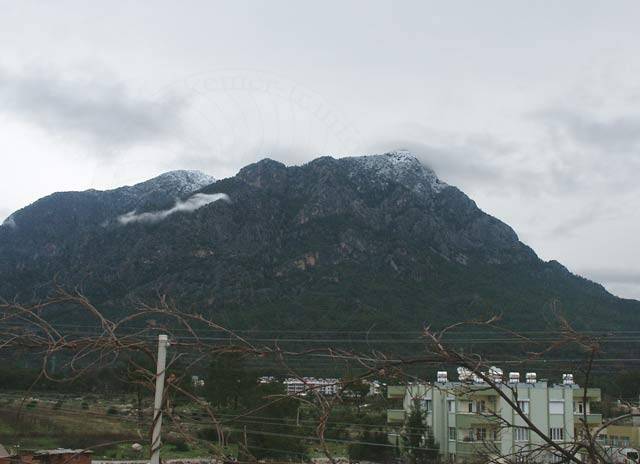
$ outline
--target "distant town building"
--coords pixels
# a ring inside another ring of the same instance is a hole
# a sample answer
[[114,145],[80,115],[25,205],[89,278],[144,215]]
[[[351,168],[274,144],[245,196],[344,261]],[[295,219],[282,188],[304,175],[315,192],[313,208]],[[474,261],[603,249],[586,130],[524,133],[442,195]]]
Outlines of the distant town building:
[[304,378],[286,378],[283,383],[285,386],[287,394],[292,395],[305,395],[309,393],[317,392],[324,395],[334,395],[338,392],[340,385],[339,379],[331,378],[302,377]]
[[[390,386],[387,390],[388,398],[402,400],[402,409],[387,410],[388,423],[402,425],[416,402],[426,415],[426,425],[439,446],[440,453],[447,459],[458,462],[471,461],[484,454],[507,455],[525,451],[528,447],[543,444],[542,440],[527,428],[525,422],[497,392],[472,374],[464,371],[459,371],[459,381],[449,381],[446,372],[439,372],[436,382],[431,383],[411,384],[404,387]],[[561,442],[568,442],[579,433],[585,412],[589,428],[601,424],[602,416],[591,412],[591,403],[600,401],[601,391],[596,388],[587,388],[587,402],[583,401],[584,389],[573,383],[573,378],[565,375],[562,384],[552,385],[544,380],[538,380],[535,373],[527,373],[525,382],[521,382],[519,373],[510,373],[508,380],[499,383],[501,390],[521,408],[538,428],[547,432],[552,439]],[[399,432],[390,436],[390,441],[400,444]],[[545,459],[552,462],[555,456],[549,455]],[[496,370],[496,378],[501,378],[501,371]]]
[[204,380],[199,378],[200,377],[196,375],[192,375],[191,379],[192,387],[197,388],[201,388],[205,386],[205,382]]
[[376,380],[365,380],[364,383],[369,385],[369,391],[368,395],[373,396],[378,395],[382,393],[382,389],[384,385],[380,381]]

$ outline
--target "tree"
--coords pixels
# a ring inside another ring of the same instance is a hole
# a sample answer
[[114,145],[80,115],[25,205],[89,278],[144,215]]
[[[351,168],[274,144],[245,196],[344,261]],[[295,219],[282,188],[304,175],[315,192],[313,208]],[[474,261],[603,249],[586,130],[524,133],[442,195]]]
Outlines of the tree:
[[618,397],[629,399],[637,399],[640,394],[640,372],[636,370],[626,370],[618,373],[616,376],[612,386],[615,390]]
[[257,384],[257,376],[246,369],[244,364],[244,360],[241,353],[233,352],[224,352],[215,356],[212,360],[209,367],[207,380],[205,384],[205,397],[214,405],[220,407],[225,407],[231,405],[234,409],[238,409],[239,404],[253,394]]
[[370,389],[369,385],[365,383],[362,379],[359,378],[355,379],[346,379],[344,382],[345,385],[344,390],[348,392],[353,396],[358,412],[360,412],[360,409],[366,397],[369,393]]
[[[522,370],[549,360],[550,366],[569,365],[581,375],[582,390],[576,390],[584,406],[590,398],[589,387],[593,385],[592,368],[606,345],[606,335],[578,333],[560,316],[557,325],[541,335],[537,331],[520,333],[496,326],[497,316],[485,321],[469,321],[453,324],[438,331],[426,327],[423,331],[424,352],[405,359],[376,351],[363,353],[331,347],[292,351],[277,344],[273,347],[257,345],[257,340],[241,337],[198,314],[179,311],[163,299],[157,307],[143,306],[121,320],[109,320],[81,294],[61,291],[57,297],[30,306],[0,301],[0,348],[13,356],[16,349],[23,349],[39,361],[41,367],[34,379],[49,385],[88,386],[97,384],[96,376],[89,376],[93,383],[85,383],[88,374],[99,372],[110,380],[109,391],[122,388],[121,377],[127,383],[135,380],[152,390],[155,386],[155,345],[149,345],[149,337],[168,333],[176,347],[167,363],[166,398],[164,409],[169,421],[189,444],[197,439],[189,423],[172,405],[177,396],[183,395],[204,410],[216,436],[204,442],[214,455],[225,459],[237,449],[226,444],[237,444],[244,461],[267,458],[297,459],[306,458],[308,443],[320,443],[325,454],[330,457],[329,441],[344,443],[345,439],[357,441],[348,450],[354,460],[371,456],[384,435],[371,431],[355,440],[361,422],[348,424],[343,437],[325,437],[334,406],[344,404],[342,395],[326,395],[314,390],[299,398],[285,396],[282,384],[260,385],[244,366],[245,357],[276,360],[295,377],[297,372],[287,365],[287,358],[307,359],[332,358],[367,369],[360,378],[380,377],[388,380],[421,384],[420,370],[455,366],[464,369],[464,378],[456,384],[457,394],[465,395],[479,389],[490,391],[512,413],[508,419],[485,407],[475,413],[491,417],[500,428],[523,427],[534,437],[526,446],[504,451],[494,449],[480,457],[483,463],[541,462],[553,455],[560,462],[579,464],[603,464],[611,461],[597,439],[607,426],[638,415],[627,403],[624,413],[594,425],[585,406],[576,417],[576,434],[566,434],[561,442],[542,424],[533,420],[518,402],[518,384],[507,381],[494,363],[505,363],[512,369]],[[425,423],[425,414],[416,397],[404,426],[403,439],[405,454],[411,464],[437,463],[439,447]],[[94,335],[67,333],[64,325],[56,328],[46,318],[62,304],[78,306],[95,318],[99,328]],[[211,362],[206,395],[211,404],[184,386],[191,366],[209,359],[213,352],[215,356]],[[212,343],[196,333],[202,329],[226,332],[235,345]],[[633,394],[637,391],[632,374],[621,379],[621,394]],[[297,420],[300,403],[316,412],[307,415],[317,418],[317,424]],[[135,366],[136,375],[127,377],[120,369],[128,361]],[[26,402],[34,383],[28,386],[21,402],[27,409],[36,402]],[[10,372],[9,388],[22,380]],[[53,372],[51,359],[55,354],[61,364]],[[493,442],[482,433],[475,436],[487,444]],[[473,337],[466,337],[465,326],[475,329]],[[509,342],[509,350],[500,350],[498,342]],[[187,350],[190,356],[188,365],[180,364]],[[378,457],[391,448],[379,445]],[[236,411],[222,410],[232,404]],[[487,337],[481,336],[483,329],[488,331]]]
[[240,451],[239,456],[241,462],[253,458],[259,459],[272,458],[280,460],[289,459],[301,460],[307,458],[308,445],[302,437],[308,435],[309,428],[298,425],[296,418],[298,412],[299,402],[294,398],[286,396],[282,383],[256,384],[247,400],[248,411],[259,410],[260,421],[250,417],[246,419],[240,418],[234,423],[234,427],[237,431],[234,440],[238,443]]
[[365,430],[357,435],[357,440],[349,444],[347,449],[350,462],[354,462],[365,461],[381,463],[390,463],[395,461],[396,457],[396,453],[395,448],[390,445],[387,434],[384,430],[377,429],[375,430]]
[[415,397],[406,421],[403,433],[403,441],[405,454],[411,464],[419,464],[434,463],[438,461],[439,453],[439,448],[429,427],[426,426],[426,420],[425,413],[421,407],[419,399]]

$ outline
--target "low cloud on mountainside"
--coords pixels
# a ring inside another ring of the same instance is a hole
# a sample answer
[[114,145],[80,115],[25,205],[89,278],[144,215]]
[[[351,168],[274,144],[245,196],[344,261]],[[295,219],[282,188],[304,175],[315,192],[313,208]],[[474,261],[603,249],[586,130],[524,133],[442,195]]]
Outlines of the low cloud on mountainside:
[[225,193],[208,194],[198,193],[184,201],[177,201],[175,205],[170,209],[158,211],[139,213],[132,211],[118,217],[118,223],[125,225],[136,222],[145,223],[155,223],[161,221],[171,215],[180,212],[192,212],[202,207],[219,200],[230,202],[230,197]]

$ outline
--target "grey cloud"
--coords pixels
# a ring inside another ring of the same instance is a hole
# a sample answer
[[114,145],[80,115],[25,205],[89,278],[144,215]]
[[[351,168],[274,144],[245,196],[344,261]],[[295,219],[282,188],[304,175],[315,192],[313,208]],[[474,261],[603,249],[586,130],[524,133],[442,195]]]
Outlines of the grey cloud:
[[585,147],[590,147],[600,150],[612,155],[633,153],[637,155],[640,148],[640,115],[632,115],[604,118],[580,111],[560,108],[547,108],[533,114],[533,118],[543,123],[554,132],[556,136],[564,136]]
[[[537,232],[532,234],[548,239],[573,234],[596,222],[619,216],[620,212],[612,206],[612,198],[621,203],[625,201],[621,195],[632,194],[636,184],[631,178],[636,175],[629,162],[612,163],[600,150],[577,150],[565,140],[558,141],[557,130],[548,130],[552,120],[540,118],[541,113],[530,120],[543,130],[528,142],[512,143],[492,134],[442,133],[420,125],[403,126],[392,131],[403,135],[395,138],[380,139],[368,147],[377,152],[403,147],[414,152],[446,182],[459,187],[474,198],[478,191],[499,198],[518,197],[524,201],[521,206],[530,213],[515,212]],[[536,210],[537,197],[558,198],[579,204],[573,215],[556,215]],[[616,118],[605,124],[598,130],[625,133],[626,129],[612,129],[619,126],[628,126],[631,122],[617,123],[625,118]],[[575,132],[562,128],[562,139],[581,137],[580,145],[588,142],[588,136],[580,131]],[[617,145],[626,148],[634,147],[632,134],[628,133],[627,142]],[[546,220],[538,224],[533,218],[545,213]],[[585,117],[584,128],[590,125]],[[554,120],[553,124],[562,124]]]
[[57,136],[68,136],[74,140],[89,143],[100,148],[91,152],[100,155],[106,153],[103,147],[122,148],[163,138],[178,132],[180,127],[180,114],[187,104],[184,100],[175,96],[168,96],[157,101],[133,95],[126,86],[103,76],[86,79],[74,79],[62,77],[54,72],[33,70],[17,74],[0,69],[0,112],[17,117]]
[[552,161],[548,163],[547,170],[552,185],[561,193],[588,193],[596,189],[611,195],[637,191],[636,173],[640,166],[640,116],[629,115],[607,116],[596,116],[593,112],[555,107],[549,107],[529,115],[531,120],[544,130],[539,143],[553,156]]
[[595,221],[598,217],[598,211],[585,211],[558,224],[549,231],[547,232],[547,236],[555,237],[556,236],[565,236],[574,234],[578,230],[587,225]]
[[572,235],[577,231],[593,223],[617,217],[620,213],[619,208],[613,206],[607,202],[601,201],[594,201],[585,208],[575,214],[568,217],[554,226],[547,232],[547,236],[551,237]]
[[588,278],[598,282],[602,282],[620,284],[631,284],[640,286],[640,270],[626,269],[586,269],[579,272],[580,274],[588,277]]
[[[12,215],[10,215],[0,223],[0,227],[3,227],[16,228],[16,223]],[[0,217],[6,217],[4,213],[0,211]]]
[[[534,122],[537,129],[541,129],[530,142],[509,143],[503,135],[483,134],[443,133],[418,124],[400,126],[392,129],[393,133],[402,134],[394,138],[380,139],[367,147],[377,152],[404,147],[416,153],[427,164],[434,169],[440,178],[472,194],[477,189],[495,195],[518,195],[529,198],[541,195],[559,195],[565,197],[590,194],[594,189],[613,195],[631,192],[636,189],[635,171],[629,167],[635,164],[640,169],[640,116],[621,116],[606,118],[597,118],[590,113],[551,107],[529,114],[527,120]],[[603,208],[598,211],[585,211],[557,226],[556,233],[565,233],[600,219]]]
[[442,180],[468,190],[479,188],[485,190],[536,193],[544,179],[540,173],[529,170],[520,162],[518,147],[487,134],[475,135],[453,134],[439,134],[424,128],[411,137],[404,137],[381,139],[368,147],[377,153],[404,147],[417,155],[423,162],[434,170]]
[[155,223],[161,221],[169,216],[178,212],[192,212],[202,207],[219,200],[230,202],[229,196],[223,193],[209,194],[198,193],[183,201],[177,201],[175,205],[171,208],[166,210],[150,212],[139,213],[132,211],[118,217],[118,222],[124,225],[137,222],[146,223]]
[[640,284],[622,284],[612,283],[605,286],[609,292],[622,298],[633,299],[640,301]]
[[577,273],[601,284],[610,292],[615,295],[622,296],[626,298],[631,298],[640,300],[640,270],[628,269],[583,269]]

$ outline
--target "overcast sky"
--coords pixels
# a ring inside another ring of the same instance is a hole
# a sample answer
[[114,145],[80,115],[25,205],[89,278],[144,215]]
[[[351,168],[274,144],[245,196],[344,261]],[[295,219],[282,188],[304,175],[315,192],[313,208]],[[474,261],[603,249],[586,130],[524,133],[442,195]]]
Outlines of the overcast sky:
[[320,154],[349,155],[408,148],[433,167],[442,179],[461,188],[485,210],[506,222],[544,259],[557,259],[575,272],[603,283],[612,293],[640,299],[640,27],[640,1],[446,1],[339,1],[41,2],[0,0],[0,218],[53,191],[111,187],[133,183],[172,169],[200,169],[218,178],[233,175],[242,166],[267,155],[287,163],[301,163]]

